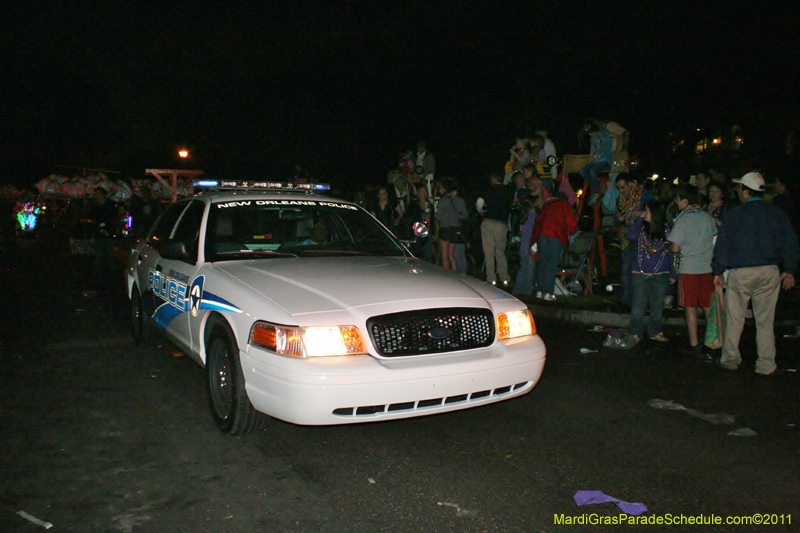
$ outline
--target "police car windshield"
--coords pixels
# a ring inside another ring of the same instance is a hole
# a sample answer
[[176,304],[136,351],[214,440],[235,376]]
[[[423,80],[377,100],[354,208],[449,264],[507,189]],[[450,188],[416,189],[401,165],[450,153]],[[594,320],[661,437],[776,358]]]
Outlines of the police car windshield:
[[313,199],[305,200],[288,200],[244,200],[212,204],[208,220],[205,246],[207,259],[211,261],[235,260],[251,258],[262,258],[370,255],[393,256],[403,256],[407,253],[400,243],[368,214],[359,207],[347,204]]

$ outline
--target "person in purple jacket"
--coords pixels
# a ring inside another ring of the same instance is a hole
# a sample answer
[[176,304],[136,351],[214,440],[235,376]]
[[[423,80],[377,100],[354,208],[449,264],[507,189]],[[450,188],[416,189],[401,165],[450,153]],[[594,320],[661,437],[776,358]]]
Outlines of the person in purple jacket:
[[615,225],[621,226],[622,232],[620,240],[621,258],[621,303],[626,306],[632,306],[632,289],[631,285],[632,265],[636,253],[634,245],[635,241],[631,241],[627,236],[627,231],[635,220],[644,214],[644,206],[650,201],[656,199],[652,192],[632,176],[627,173],[619,173],[615,179],[616,186],[619,191],[620,195],[617,201],[617,208],[614,220]]
[[637,246],[632,267],[632,304],[630,330],[637,343],[642,339],[645,327],[645,313],[649,305],[650,314],[647,323],[647,333],[649,339],[661,342],[669,341],[662,332],[662,317],[667,286],[675,283],[676,275],[673,265],[672,253],[667,250],[669,226],[666,221],[666,211],[663,205],[655,199],[646,203],[642,216],[638,217],[628,229],[627,238]]

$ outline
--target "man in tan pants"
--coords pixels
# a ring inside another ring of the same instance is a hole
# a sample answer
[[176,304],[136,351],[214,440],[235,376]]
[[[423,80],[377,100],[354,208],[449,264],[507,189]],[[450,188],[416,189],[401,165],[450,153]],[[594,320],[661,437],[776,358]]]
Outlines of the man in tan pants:
[[739,344],[748,304],[751,300],[757,331],[757,346],[758,358],[755,365],[756,374],[765,376],[774,375],[777,369],[774,332],[773,328],[776,306],[780,288],[787,290],[795,286],[794,276],[800,257],[797,236],[787,215],[779,208],[763,200],[762,196],[765,189],[763,177],[754,171],[732,181],[739,184],[737,191],[741,204],[726,213],[716,242],[712,264],[715,285],[723,286],[722,273],[728,271],[726,298],[726,331],[719,366],[725,370],[736,371],[742,362]]
[[507,244],[508,225],[508,218],[514,196],[514,188],[502,185],[502,177],[493,173],[490,177],[490,187],[478,201],[477,207],[483,218],[481,226],[482,245],[486,269],[486,281],[494,285],[498,284],[498,276],[501,285],[510,289],[510,276],[508,270],[505,252]]

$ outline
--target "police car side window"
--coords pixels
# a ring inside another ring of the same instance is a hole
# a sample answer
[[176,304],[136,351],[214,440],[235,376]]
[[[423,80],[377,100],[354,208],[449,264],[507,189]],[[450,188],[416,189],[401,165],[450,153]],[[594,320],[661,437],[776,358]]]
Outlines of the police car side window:
[[173,234],[172,238],[185,243],[189,252],[194,256],[197,254],[199,242],[200,228],[205,209],[205,204],[200,201],[193,201],[183,213]]
[[179,202],[172,205],[163,213],[154,226],[148,238],[148,244],[157,248],[159,244],[171,238],[173,229],[176,223],[187,206],[187,202]]
[[199,231],[205,208],[204,202],[198,201],[192,201],[181,217],[172,238],[176,240],[180,240],[190,244],[196,244],[199,237]]

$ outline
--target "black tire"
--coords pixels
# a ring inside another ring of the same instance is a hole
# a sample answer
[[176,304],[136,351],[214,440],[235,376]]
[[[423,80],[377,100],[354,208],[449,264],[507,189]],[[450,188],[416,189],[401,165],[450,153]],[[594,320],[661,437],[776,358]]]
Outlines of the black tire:
[[133,339],[136,345],[144,345],[150,336],[150,327],[149,320],[144,309],[141,296],[139,292],[138,287],[134,286],[131,295],[131,322]]
[[212,319],[206,338],[206,361],[207,389],[210,410],[215,423],[222,432],[237,435],[245,434],[263,427],[267,417],[255,409],[250,402],[245,389],[245,382],[239,358],[239,351],[234,336],[227,323],[220,319]]

